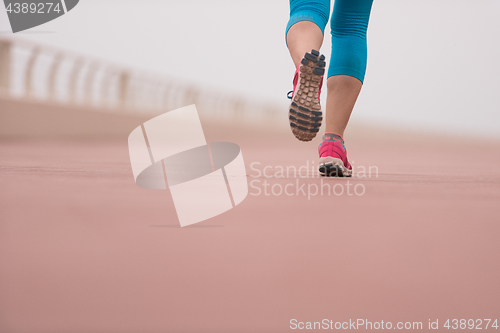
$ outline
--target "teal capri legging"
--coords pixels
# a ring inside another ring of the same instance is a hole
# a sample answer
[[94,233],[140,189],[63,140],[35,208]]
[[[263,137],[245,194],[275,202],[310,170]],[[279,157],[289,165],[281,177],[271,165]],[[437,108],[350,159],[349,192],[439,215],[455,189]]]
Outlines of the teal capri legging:
[[[367,45],[366,34],[373,0],[335,0],[331,18],[332,52],[327,77],[338,75],[348,75],[356,78],[363,82],[365,76],[367,61]],[[290,18],[286,30],[286,34],[291,26],[300,21],[310,21],[316,24],[324,35],[324,30],[329,18],[330,6],[330,0],[290,0]]]

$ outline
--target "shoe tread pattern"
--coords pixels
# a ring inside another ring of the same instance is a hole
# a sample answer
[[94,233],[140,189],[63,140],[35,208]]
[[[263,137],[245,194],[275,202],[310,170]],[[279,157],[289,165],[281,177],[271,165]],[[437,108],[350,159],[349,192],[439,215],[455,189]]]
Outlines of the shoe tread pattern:
[[322,114],[320,102],[318,98],[320,83],[322,82],[325,71],[325,57],[315,50],[312,50],[311,53],[306,53],[304,57],[301,61],[298,80],[289,110],[289,122],[292,132],[298,140],[306,142],[311,141],[320,130],[322,118]]

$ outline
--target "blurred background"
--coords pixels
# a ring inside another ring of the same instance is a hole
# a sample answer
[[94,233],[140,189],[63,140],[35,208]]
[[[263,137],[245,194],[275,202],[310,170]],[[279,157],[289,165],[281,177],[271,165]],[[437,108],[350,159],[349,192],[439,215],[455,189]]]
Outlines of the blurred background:
[[[352,178],[319,178],[316,170],[320,135],[310,143],[298,142],[289,131],[287,92],[292,89],[293,65],[286,48],[284,32],[289,13],[288,0],[133,0],[81,0],[75,8],[52,22],[12,35],[5,12],[0,11],[0,333],[59,332],[289,332],[291,319],[302,321],[365,319],[404,322],[456,319],[498,318],[500,306],[500,244],[500,111],[500,0],[375,0],[368,33],[369,55],[366,81],[345,136],[355,174]],[[131,131],[155,116],[195,102],[207,141],[234,142],[241,147],[250,184],[268,184],[274,195],[252,193],[235,209],[199,224],[181,229],[170,192],[146,190],[136,186],[131,170],[127,140]],[[363,187],[363,196],[323,194],[323,185]],[[266,176],[259,171],[291,167],[298,169],[301,176]],[[321,195],[309,197],[299,191],[299,182],[306,189],[321,187]],[[274,194],[274,189],[296,184],[295,195]],[[330,59],[329,26],[322,51]],[[373,176],[359,173],[375,168]]]
[[[14,35],[5,32],[8,28],[4,18],[0,28],[2,41],[12,40],[9,86],[10,94],[58,101],[110,107],[124,107],[141,112],[158,113],[195,102],[209,116],[221,115],[224,120],[236,121],[227,115],[237,113],[241,119],[270,120],[285,124],[288,102],[285,95],[292,87],[293,67],[284,42],[284,29],[288,19],[289,6],[287,1],[195,0],[178,1],[162,0],[133,1],[129,0],[82,0],[76,10],[43,25]],[[368,34],[369,56],[366,82],[352,118],[352,125],[367,124],[425,133],[457,134],[466,132],[470,136],[500,138],[500,126],[500,47],[497,42],[500,31],[500,2],[496,0],[469,1],[465,0],[416,1],[406,0],[383,0],[374,3]],[[329,29],[327,25],[322,52],[329,58],[330,50]]]

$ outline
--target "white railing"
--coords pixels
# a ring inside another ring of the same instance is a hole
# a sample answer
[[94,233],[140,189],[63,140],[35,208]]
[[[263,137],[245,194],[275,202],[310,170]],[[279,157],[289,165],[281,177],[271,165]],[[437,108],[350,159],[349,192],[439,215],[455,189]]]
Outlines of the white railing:
[[145,113],[155,115],[187,105],[196,104],[200,112],[209,117],[230,121],[234,120],[256,122],[275,120],[280,112],[277,107],[268,104],[251,102],[246,98],[202,89],[193,84],[121,67],[114,64],[51,47],[13,38],[0,37],[0,92],[14,97],[77,106],[87,107],[106,112]]

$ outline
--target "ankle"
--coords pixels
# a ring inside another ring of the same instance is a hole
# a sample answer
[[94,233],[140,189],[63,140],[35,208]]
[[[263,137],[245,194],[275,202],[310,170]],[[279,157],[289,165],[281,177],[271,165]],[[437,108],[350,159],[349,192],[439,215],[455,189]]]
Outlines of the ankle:
[[337,135],[341,137],[343,140],[344,135],[344,131],[343,130],[333,129],[334,130],[327,128],[324,133],[325,134],[332,134]]

